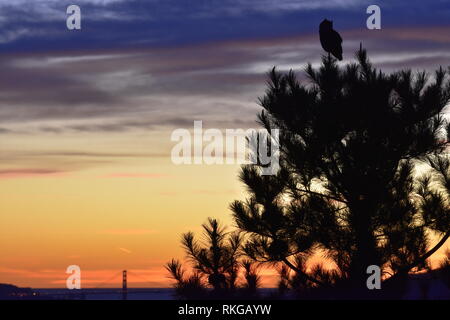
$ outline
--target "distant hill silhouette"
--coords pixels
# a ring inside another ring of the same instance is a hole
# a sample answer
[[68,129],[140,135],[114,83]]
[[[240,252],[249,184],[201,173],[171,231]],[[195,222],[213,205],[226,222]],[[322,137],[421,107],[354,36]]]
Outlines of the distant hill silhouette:
[[9,284],[0,284],[0,300],[12,300],[27,299],[25,300],[31,299],[35,299],[39,296],[30,288],[22,288]]

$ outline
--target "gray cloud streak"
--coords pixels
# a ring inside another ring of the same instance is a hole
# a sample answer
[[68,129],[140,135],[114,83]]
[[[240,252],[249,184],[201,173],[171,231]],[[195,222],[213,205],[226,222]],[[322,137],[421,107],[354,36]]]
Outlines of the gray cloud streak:
[[[151,131],[166,128],[191,127],[194,120],[204,120],[206,127],[254,127],[257,109],[257,97],[263,93],[265,82],[265,72],[275,65],[282,70],[294,69],[301,70],[308,61],[317,64],[322,53],[316,34],[284,38],[238,41],[228,41],[204,45],[175,48],[137,49],[61,53],[53,52],[34,54],[4,55],[0,63],[0,134],[25,133],[38,132],[60,134],[67,132],[121,132],[137,130]],[[385,30],[375,33],[368,31],[343,31],[345,52],[344,57],[350,61],[362,38],[374,63],[388,70],[408,66],[425,69],[430,69],[448,62],[450,42],[444,41],[450,32],[450,28],[442,27],[428,30],[433,35],[424,47],[423,29],[411,30],[406,34],[402,29]]]

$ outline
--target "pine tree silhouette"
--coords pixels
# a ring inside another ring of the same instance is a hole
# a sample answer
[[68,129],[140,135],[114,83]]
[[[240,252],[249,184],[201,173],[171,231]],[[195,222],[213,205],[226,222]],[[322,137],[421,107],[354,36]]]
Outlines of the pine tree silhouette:
[[[384,275],[393,281],[412,270],[423,268],[427,259],[450,237],[450,160],[443,151],[448,144],[449,127],[442,113],[450,97],[450,84],[446,72],[440,67],[431,78],[424,72],[414,74],[408,70],[387,75],[373,67],[369,61],[365,50],[361,49],[356,54],[358,62],[339,69],[335,59],[329,56],[322,59],[322,65],[317,71],[308,64],[306,71],[310,82],[300,83],[293,72],[281,74],[274,69],[270,72],[267,92],[259,101],[263,109],[258,120],[267,129],[280,128],[281,170],[275,176],[262,176],[258,165],[243,166],[239,178],[247,187],[249,194],[248,200],[232,202],[231,207],[237,226],[251,236],[245,247],[246,253],[255,260],[265,262],[282,262],[297,273],[299,277],[317,286],[332,286],[350,288],[352,292],[366,293],[367,266],[380,265]],[[296,267],[291,258],[299,254],[308,256],[320,251],[335,263],[340,280],[326,283],[318,276]],[[442,236],[437,244],[430,242],[430,231]]]
[[[221,226],[218,220],[209,218],[207,223],[203,224],[203,238],[197,241],[193,233],[189,232],[182,235],[182,245],[192,266],[194,271],[188,277],[180,261],[174,259],[165,266],[172,279],[176,280],[175,288],[178,296],[189,299],[228,298],[240,298],[243,293],[245,298],[256,297],[257,295],[256,290],[260,284],[259,268],[255,263],[243,257],[242,246],[243,238],[241,233],[237,232],[227,232],[225,227]],[[238,278],[240,269],[244,272],[241,282]],[[213,288],[212,293],[208,293],[207,288]]]

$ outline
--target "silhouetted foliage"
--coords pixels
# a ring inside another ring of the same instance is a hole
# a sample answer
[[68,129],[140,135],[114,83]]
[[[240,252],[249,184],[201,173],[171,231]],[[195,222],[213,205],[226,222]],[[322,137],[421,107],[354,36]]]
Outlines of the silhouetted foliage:
[[238,263],[237,259],[240,253],[240,248],[242,239],[239,233],[230,234],[225,232],[225,228],[221,227],[218,221],[210,218],[207,224],[203,224],[204,234],[203,245],[196,240],[192,232],[185,233],[182,238],[182,243],[189,258],[194,264],[194,268],[201,274],[207,277],[209,283],[215,290],[234,288],[237,276],[236,273]]
[[[362,49],[356,55],[358,62],[339,67],[334,57],[323,57],[320,68],[306,67],[309,82],[299,82],[293,71],[283,75],[274,69],[270,72],[267,91],[260,101],[263,110],[259,116],[260,123],[269,131],[275,128],[280,129],[280,171],[274,176],[262,176],[258,165],[243,166],[239,178],[246,185],[249,195],[248,200],[232,202],[231,207],[237,225],[251,237],[245,246],[245,253],[258,262],[282,262],[296,273],[297,281],[323,287],[338,286],[366,290],[367,266],[379,265],[385,275],[394,275],[393,279],[424,267],[427,259],[450,237],[450,211],[448,206],[450,191],[450,162],[444,150],[447,145],[448,125],[442,112],[450,97],[450,84],[446,72],[440,67],[431,78],[424,71],[414,74],[409,70],[386,74],[374,68],[367,58],[366,51]],[[308,273],[291,259],[300,254],[305,258],[321,251],[338,266],[334,274],[323,273],[323,269]],[[442,235],[441,241],[430,249],[429,232]],[[282,287],[289,285],[285,278]]]
[[[289,291],[293,292],[297,297],[302,299],[314,297],[317,293],[315,289],[324,288],[329,288],[337,282],[340,278],[340,276],[336,270],[328,270],[324,268],[322,264],[316,264],[311,267],[309,271],[306,263],[308,257],[302,254],[298,254],[293,257],[292,261],[293,269],[284,264],[278,265],[277,270],[279,275],[278,290],[280,295],[283,296]],[[303,275],[308,274],[312,279],[316,279],[322,284],[319,284],[310,280]]]
[[[307,269],[305,263],[306,261],[303,255],[300,254],[293,257],[294,262],[295,270],[290,269],[287,265],[283,264],[279,265],[277,269],[280,278],[279,279],[278,287],[280,294],[286,293],[289,289],[294,290],[296,294],[300,296],[309,289],[313,287],[315,283],[312,283],[303,277],[302,278],[302,273],[305,274],[307,273]],[[294,271],[296,270],[301,270],[301,272]]]
[[242,287],[243,291],[249,298],[257,296],[257,290],[260,286],[261,278],[258,272],[259,270],[259,265],[252,261],[253,260],[245,259],[240,263],[244,271],[244,277],[245,281]]
[[172,259],[172,261],[166,264],[166,270],[170,273],[172,278],[176,281],[175,288],[175,292],[176,296],[180,298],[193,299],[204,299],[207,295],[206,289],[204,284],[199,273],[195,273],[189,276],[185,276],[185,271],[182,267],[182,264],[178,260]]
[[[258,273],[258,267],[254,262],[243,258],[242,245],[243,239],[241,233],[237,232],[227,232],[216,219],[209,218],[207,223],[202,225],[203,229],[203,239],[197,240],[192,232],[185,233],[182,237],[182,245],[193,268],[193,273],[187,277],[181,263],[177,260],[173,260],[166,265],[166,268],[176,282],[175,287],[178,296],[189,299],[202,297],[203,298],[219,298],[232,297],[236,298],[241,292],[236,291],[238,288],[249,297],[255,295],[260,282],[260,277]],[[242,281],[238,284],[240,269],[244,272]],[[212,288],[212,292],[207,291],[208,288]]]

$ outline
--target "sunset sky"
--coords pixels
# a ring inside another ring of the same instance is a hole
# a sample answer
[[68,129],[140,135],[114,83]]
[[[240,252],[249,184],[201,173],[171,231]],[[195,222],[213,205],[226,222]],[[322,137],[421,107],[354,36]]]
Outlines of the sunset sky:
[[[67,265],[79,265],[82,269],[82,287],[96,287],[125,268],[142,277],[129,277],[130,287],[146,286],[165,287],[171,285],[162,266],[173,257],[184,258],[179,242],[181,234],[189,230],[199,232],[201,224],[211,215],[232,226],[228,203],[245,197],[244,189],[237,179],[239,165],[173,165],[170,156],[172,131],[178,127],[192,130],[194,120],[202,120],[205,128],[256,128],[257,98],[264,93],[266,72],[273,67],[301,72],[308,61],[317,66],[323,53],[318,37],[318,25],[323,18],[331,19],[344,40],[344,64],[350,62],[361,41],[374,64],[387,72],[401,68],[432,71],[440,65],[450,66],[450,5],[448,1],[434,1],[296,0],[72,0],[0,1],[0,282],[33,287],[64,287]],[[71,4],[80,5],[82,14],[82,31],[69,31],[66,27],[66,7]],[[382,30],[366,29],[366,7],[375,3],[381,7]],[[119,286],[119,277],[109,285]],[[274,282],[267,276],[264,282],[269,285]]]

